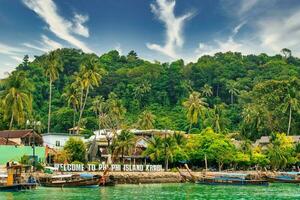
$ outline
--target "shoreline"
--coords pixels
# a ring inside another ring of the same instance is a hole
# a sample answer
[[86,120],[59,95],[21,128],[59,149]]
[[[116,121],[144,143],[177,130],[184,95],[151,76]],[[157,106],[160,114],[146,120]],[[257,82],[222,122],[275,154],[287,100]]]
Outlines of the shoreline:
[[[149,184],[154,183],[152,184],[159,183],[178,183],[187,182],[182,178],[182,174],[187,177],[187,180],[191,180],[193,178],[196,180],[205,177],[212,177],[224,173],[246,173],[253,177],[260,179],[263,175],[267,175],[265,174],[272,175],[279,173],[275,172],[267,171],[269,172],[251,171],[233,171],[227,172],[229,171],[215,172],[192,172],[192,177],[185,171],[181,171],[181,175],[177,172],[109,172],[108,176],[113,176],[117,184]],[[51,174],[47,174],[42,172],[37,172],[33,175],[38,178],[45,176],[51,176]],[[87,173],[103,176],[103,172],[72,172],[72,174]],[[55,175],[64,174],[71,174],[69,173],[64,173],[58,172],[60,173],[54,173]]]

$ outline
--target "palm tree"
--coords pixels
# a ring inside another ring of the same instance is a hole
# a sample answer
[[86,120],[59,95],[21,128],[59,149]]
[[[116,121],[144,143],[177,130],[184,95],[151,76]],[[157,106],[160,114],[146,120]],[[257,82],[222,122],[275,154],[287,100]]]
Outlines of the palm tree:
[[153,129],[155,120],[155,115],[153,115],[151,111],[148,111],[146,110],[142,112],[139,118],[138,122],[138,126],[140,129],[144,129],[148,130],[149,129]]
[[144,156],[148,156],[153,162],[158,162],[160,158],[161,154],[163,150],[163,143],[161,138],[157,136],[153,136],[155,137],[151,137],[147,144],[147,148],[146,149],[143,153]]
[[129,155],[132,151],[135,145],[135,138],[134,134],[129,131],[125,130],[122,130],[121,132],[116,138],[113,142],[112,149],[113,147],[113,153],[115,157],[118,157],[121,153],[121,158],[124,165],[124,156],[125,154]]
[[66,92],[62,94],[62,98],[63,97],[67,99],[67,104],[73,108],[73,127],[75,127],[76,119],[76,114],[78,110],[79,102],[79,98],[77,89],[76,89],[72,87],[67,87]]
[[249,138],[255,139],[255,138],[259,137],[259,134],[257,133],[261,132],[261,129],[264,117],[265,117],[264,114],[265,113],[267,112],[262,108],[261,107],[254,104],[247,104],[243,109],[241,115],[242,113],[243,123],[242,134]]
[[176,147],[175,141],[173,137],[165,137],[163,140],[164,151],[165,167],[165,171],[169,170],[168,169],[169,161],[173,161],[174,154],[174,150]]
[[26,76],[25,72],[22,71],[18,72],[13,72],[8,78],[1,80],[1,85],[3,86],[4,90],[0,92],[2,110],[4,110],[4,119],[10,119],[9,129],[12,129],[13,123],[15,120],[19,124],[25,123],[26,114],[30,116],[32,109],[32,102],[31,93],[33,89],[33,85],[29,81]]
[[56,51],[52,51],[46,56],[44,61],[41,63],[44,69],[45,75],[49,77],[49,98],[48,117],[48,125],[47,130],[48,134],[50,132],[51,120],[51,112],[52,94],[52,85],[54,81],[58,79],[59,75],[59,72],[62,71],[63,66],[62,66],[57,53]]
[[201,88],[201,92],[203,96],[208,97],[212,96],[213,95],[212,88],[210,85],[206,84]]
[[223,112],[225,105],[223,104],[217,104],[219,105],[214,105],[214,107],[207,112],[207,117],[205,121],[204,120],[204,124],[213,128],[215,132],[220,133],[223,131],[227,124],[227,119],[223,116]]
[[140,105],[141,107],[142,99],[146,93],[150,92],[151,90],[151,84],[149,82],[145,82],[137,86],[133,89],[134,95],[135,98],[138,99]]
[[296,90],[296,88],[295,87],[291,87],[288,92],[287,96],[284,98],[283,111],[286,112],[288,111],[289,113],[288,127],[287,131],[287,135],[291,134],[290,133],[292,117],[292,112],[295,111],[299,111],[300,109],[300,105],[299,101],[300,97],[300,92]]
[[101,124],[103,128],[106,127],[107,118],[106,111],[106,104],[103,97],[101,96],[96,96],[93,101],[92,104],[92,109],[95,113],[97,118],[98,118],[98,123],[99,133],[100,135],[101,126]]
[[236,82],[232,80],[231,80],[227,82],[226,87],[231,96],[231,104],[233,104],[234,98],[235,95],[236,97],[239,93],[239,90],[237,88],[238,85],[237,82]]
[[112,92],[111,92],[108,97],[107,102],[108,115],[109,115],[111,125],[110,123],[110,125],[112,129],[118,129],[120,125],[120,123],[124,116],[126,112],[126,110],[122,104],[122,102],[118,99],[116,94]]
[[200,116],[201,115],[204,113],[204,109],[209,105],[205,102],[206,100],[206,99],[201,97],[200,93],[198,92],[192,92],[189,97],[184,103],[183,101],[183,105],[186,109],[187,119],[190,121],[189,134],[192,126],[192,125],[197,123]]
[[184,134],[179,132],[174,132],[172,136],[176,144],[176,145],[180,146],[184,146],[182,145],[186,144],[187,141]]
[[80,89],[79,113],[78,126],[78,131],[81,124],[81,121],[83,113],[90,90],[91,89],[95,86],[99,86],[101,80],[103,75],[105,74],[105,70],[101,67],[97,58],[91,56],[87,56],[84,60],[81,65],[79,73],[75,73],[75,80],[73,83],[73,87],[79,87]]

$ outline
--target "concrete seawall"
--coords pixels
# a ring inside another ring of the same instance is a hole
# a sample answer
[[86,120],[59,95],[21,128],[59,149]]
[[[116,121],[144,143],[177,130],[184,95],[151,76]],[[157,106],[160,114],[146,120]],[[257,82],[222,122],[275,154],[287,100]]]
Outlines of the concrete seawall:
[[[108,174],[113,176],[116,182],[116,184],[137,184],[158,183],[178,183],[182,182],[182,176],[177,172],[108,172],[110,173]],[[199,179],[202,177],[211,177],[219,175],[227,172],[206,172],[208,173],[200,172],[192,172],[193,177],[194,176],[195,180]],[[239,172],[230,172],[233,173],[245,173],[249,174],[254,178],[258,179],[262,177],[263,174],[274,175],[277,173],[269,172],[264,172],[250,171],[245,172],[241,171]],[[37,172],[33,175],[36,177],[51,176],[50,174],[39,173]],[[89,173],[97,175],[103,175],[103,172],[83,172],[85,173]],[[182,172],[183,175],[190,178],[191,176],[186,172]],[[73,174],[79,174],[74,172],[73,172]],[[57,174],[63,174],[61,173],[54,173]],[[68,173],[62,173],[65,174],[70,174]]]

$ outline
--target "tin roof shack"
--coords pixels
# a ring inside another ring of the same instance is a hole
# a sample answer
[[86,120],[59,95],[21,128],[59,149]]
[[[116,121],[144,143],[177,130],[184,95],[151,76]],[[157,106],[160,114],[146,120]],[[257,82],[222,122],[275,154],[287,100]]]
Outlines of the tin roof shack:
[[[0,138],[5,138],[6,142],[8,140],[14,143],[13,144],[13,145],[30,146],[34,143],[35,143],[35,146],[41,146],[43,145],[43,141],[42,137],[33,130],[31,129],[27,129],[29,130],[8,130],[0,131]],[[2,141],[4,140],[2,139],[1,139]]]
[[[264,149],[266,149],[268,144],[270,144],[271,136],[262,136],[260,139],[256,140],[255,144],[254,142],[254,146],[259,146],[263,148]],[[294,136],[287,136],[287,137],[291,138],[294,143],[299,143],[300,141],[300,136],[298,135]]]

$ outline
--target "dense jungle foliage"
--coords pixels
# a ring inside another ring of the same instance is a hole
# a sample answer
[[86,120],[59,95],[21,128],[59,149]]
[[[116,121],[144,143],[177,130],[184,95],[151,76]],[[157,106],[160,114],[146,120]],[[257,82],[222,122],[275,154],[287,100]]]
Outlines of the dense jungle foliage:
[[[101,128],[105,128],[111,122],[115,128],[134,128],[147,129],[151,128],[179,130],[197,134],[209,126],[217,133],[235,134],[240,138],[254,140],[264,135],[270,135],[275,132],[284,132],[290,135],[300,134],[300,59],[293,57],[289,49],[284,49],[278,55],[270,56],[265,54],[255,55],[246,55],[230,52],[200,57],[197,62],[185,64],[183,60],[178,60],[170,63],[150,62],[142,59],[133,51],[129,52],[127,56],[119,55],[118,51],[111,51],[100,56],[85,53],[80,50],[64,48],[56,50],[40,56],[36,56],[31,63],[26,55],[23,62],[6,78],[1,81],[0,89],[1,93],[0,129],[7,129],[28,128],[27,120],[42,122],[41,132],[67,132],[68,129],[77,125],[86,129],[85,133]],[[105,110],[115,116],[107,120]],[[51,121],[47,120],[49,112],[51,116]]]

